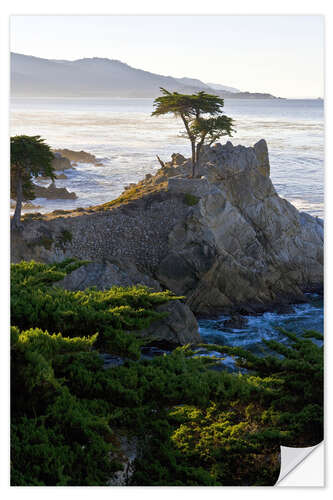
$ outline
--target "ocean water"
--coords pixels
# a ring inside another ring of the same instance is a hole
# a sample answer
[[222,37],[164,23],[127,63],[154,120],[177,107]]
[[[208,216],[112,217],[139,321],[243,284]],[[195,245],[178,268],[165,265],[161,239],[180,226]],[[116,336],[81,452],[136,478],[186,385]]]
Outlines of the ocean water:
[[[273,311],[253,316],[243,316],[248,323],[241,328],[229,328],[223,324],[231,317],[226,315],[222,315],[217,318],[199,320],[200,334],[204,342],[210,344],[224,345],[233,347],[238,346],[259,355],[271,352],[263,341],[268,340],[274,340],[278,342],[287,343],[288,339],[280,329],[291,332],[299,336],[305,331],[314,330],[323,334],[324,311],[323,306],[323,297],[317,294],[307,294],[308,303],[292,305],[290,312],[281,314]],[[222,363],[232,369],[235,368],[234,361],[230,356],[226,356]],[[220,354],[215,351],[210,354],[220,358]],[[320,341],[314,341],[320,344]]]
[[[32,99],[16,98],[11,100],[11,134],[41,135],[53,148],[66,148],[89,151],[102,159],[103,167],[80,164],[75,169],[65,172],[69,179],[56,181],[56,185],[77,193],[78,200],[53,200],[37,199],[33,202],[41,207],[35,211],[46,212],[61,208],[85,207],[109,201],[120,195],[125,185],[142,179],[146,173],[154,173],[159,167],[156,155],[167,161],[174,151],[190,156],[190,148],[185,139],[179,136],[182,127],[180,121],[172,116],[152,117],[153,99],[86,99],[76,98]],[[323,218],[324,109],[322,100],[225,100],[225,112],[234,118],[237,132],[231,140],[233,144],[252,145],[260,139],[265,137],[269,148],[272,180],[279,194],[293,203],[296,207]]]

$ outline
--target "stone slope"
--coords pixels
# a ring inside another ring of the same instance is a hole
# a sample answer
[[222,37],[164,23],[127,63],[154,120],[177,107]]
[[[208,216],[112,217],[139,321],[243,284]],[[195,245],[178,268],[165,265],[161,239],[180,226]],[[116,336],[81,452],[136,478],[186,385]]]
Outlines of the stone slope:
[[303,300],[303,292],[321,287],[323,279],[323,224],[321,220],[300,212],[287,201],[278,196],[270,179],[270,168],[266,142],[262,139],[253,147],[234,146],[229,142],[225,145],[218,144],[204,148],[196,179],[189,179],[191,161],[177,154],[172,155],[172,160],[154,176],[147,175],[145,180],[127,189],[119,199],[94,209],[44,217],[39,220],[26,220],[22,232],[13,236],[12,260],[27,258],[48,261],[71,256],[116,265],[125,275],[130,269],[131,279],[136,275],[141,282],[146,280],[185,296],[192,311],[199,314],[212,314],[231,310],[262,311],[275,304]]

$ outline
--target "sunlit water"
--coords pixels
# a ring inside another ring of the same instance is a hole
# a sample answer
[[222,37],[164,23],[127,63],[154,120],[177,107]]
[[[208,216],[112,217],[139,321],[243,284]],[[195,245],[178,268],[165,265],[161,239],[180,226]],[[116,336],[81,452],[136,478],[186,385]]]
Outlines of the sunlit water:
[[[33,202],[43,207],[37,211],[45,212],[60,208],[84,207],[109,201],[119,196],[126,184],[142,179],[146,173],[152,173],[158,169],[157,154],[164,160],[169,160],[172,153],[177,151],[189,157],[190,153],[188,142],[178,135],[182,128],[179,120],[170,116],[151,117],[153,99],[29,99],[17,98],[12,100],[11,111],[11,134],[41,135],[53,147],[88,151],[103,159],[103,167],[80,164],[75,170],[65,171],[69,179],[56,181],[57,187],[66,187],[78,195],[78,200],[53,200],[37,199]],[[279,194],[289,200],[297,207],[314,215],[323,216],[323,158],[324,154],[323,117],[323,102],[319,100],[250,100],[225,100],[225,112],[234,118],[237,132],[231,140],[235,144],[252,145],[263,137],[267,140],[270,154],[272,180]]]
[[[159,168],[156,153],[166,162],[174,151],[190,156],[189,147],[185,139],[179,137],[181,123],[173,117],[151,117],[153,99],[13,99],[11,107],[11,134],[41,135],[53,147],[88,151],[102,159],[103,167],[81,164],[72,170],[66,170],[67,180],[56,180],[57,187],[66,187],[78,195],[78,200],[53,200],[37,199],[33,202],[41,206],[37,211],[46,212],[61,208],[86,207],[111,200],[119,196],[126,184],[136,182]],[[298,208],[323,218],[323,186],[324,128],[323,102],[319,100],[226,100],[225,112],[234,118],[237,132],[232,139],[233,144],[252,145],[260,139],[265,137],[269,148],[272,180],[279,194],[289,200]],[[294,306],[294,312],[289,314],[266,313],[258,316],[249,316],[247,326],[238,330],[223,327],[226,316],[200,321],[200,331],[204,341],[224,345],[238,345],[259,353],[264,349],[263,339],[287,340],[275,327],[281,327],[300,333],[305,329],[323,330],[323,308],[321,297],[311,296],[308,304]],[[232,366],[232,361],[227,357],[225,364]]]

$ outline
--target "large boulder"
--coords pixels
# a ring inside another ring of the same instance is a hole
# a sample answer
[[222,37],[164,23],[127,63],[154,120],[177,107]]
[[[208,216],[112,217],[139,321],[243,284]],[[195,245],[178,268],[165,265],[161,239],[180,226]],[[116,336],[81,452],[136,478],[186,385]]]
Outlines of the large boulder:
[[149,328],[140,333],[144,336],[151,337],[154,341],[176,345],[196,344],[200,342],[201,338],[199,334],[197,320],[189,307],[178,300],[173,300],[167,303],[157,306],[156,310],[159,312],[168,312],[167,316],[161,320],[156,321],[151,324]]

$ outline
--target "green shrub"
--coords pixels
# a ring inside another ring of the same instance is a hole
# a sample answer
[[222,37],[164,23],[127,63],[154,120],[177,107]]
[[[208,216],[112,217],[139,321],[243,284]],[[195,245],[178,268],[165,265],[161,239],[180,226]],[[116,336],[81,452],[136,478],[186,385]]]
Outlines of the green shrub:
[[97,415],[85,405],[84,400],[80,400],[70,393],[63,380],[59,379],[54,372],[53,363],[65,352],[84,353],[88,356],[96,337],[82,338],[65,338],[60,335],[51,335],[38,329],[32,329],[21,332],[16,328],[12,328],[11,353],[11,397],[12,409],[11,454],[12,470],[11,481],[13,485],[91,485],[104,484],[119,467],[119,462],[110,460],[109,453],[115,448],[110,444],[109,436],[113,435],[106,418]]
[[187,193],[184,196],[184,203],[189,206],[193,206],[197,204],[199,201],[201,199],[191,194]]
[[[135,437],[137,444],[137,455],[130,485],[274,485],[279,475],[279,450],[281,444],[288,446],[313,446],[323,438],[323,357],[322,336],[316,332],[305,332],[301,338],[283,330],[287,343],[266,342],[271,354],[260,357],[240,348],[202,345],[192,349],[188,346],[175,349],[172,353],[147,360],[140,358],[140,342],[135,335],[135,329],[155,319],[154,306],[172,298],[168,292],[153,293],[142,287],[115,288],[101,293],[93,289],[83,292],[70,292],[54,287],[55,282],[83,263],[71,259],[51,266],[34,262],[23,262],[12,266],[12,322],[17,325],[11,329],[11,484],[16,485],[105,485],[121,467],[120,436]],[[217,361],[213,358],[199,356],[199,348],[233,356],[244,372],[232,373],[217,368]],[[98,350],[108,345],[113,353],[123,353],[124,364],[105,370]]]
[[12,323],[22,329],[38,327],[53,333],[60,332],[67,336],[86,336],[99,332],[98,345],[113,353],[125,356],[137,358],[140,354],[140,348],[142,341],[135,332],[148,327],[153,321],[164,317],[166,313],[157,313],[154,307],[159,304],[166,302],[174,298],[170,292],[152,292],[148,288],[140,286],[124,288],[114,287],[106,291],[98,291],[94,289],[75,292],[62,289],[53,285],[85,262],[72,260],[52,265],[33,262],[22,262],[11,265],[11,313]]

